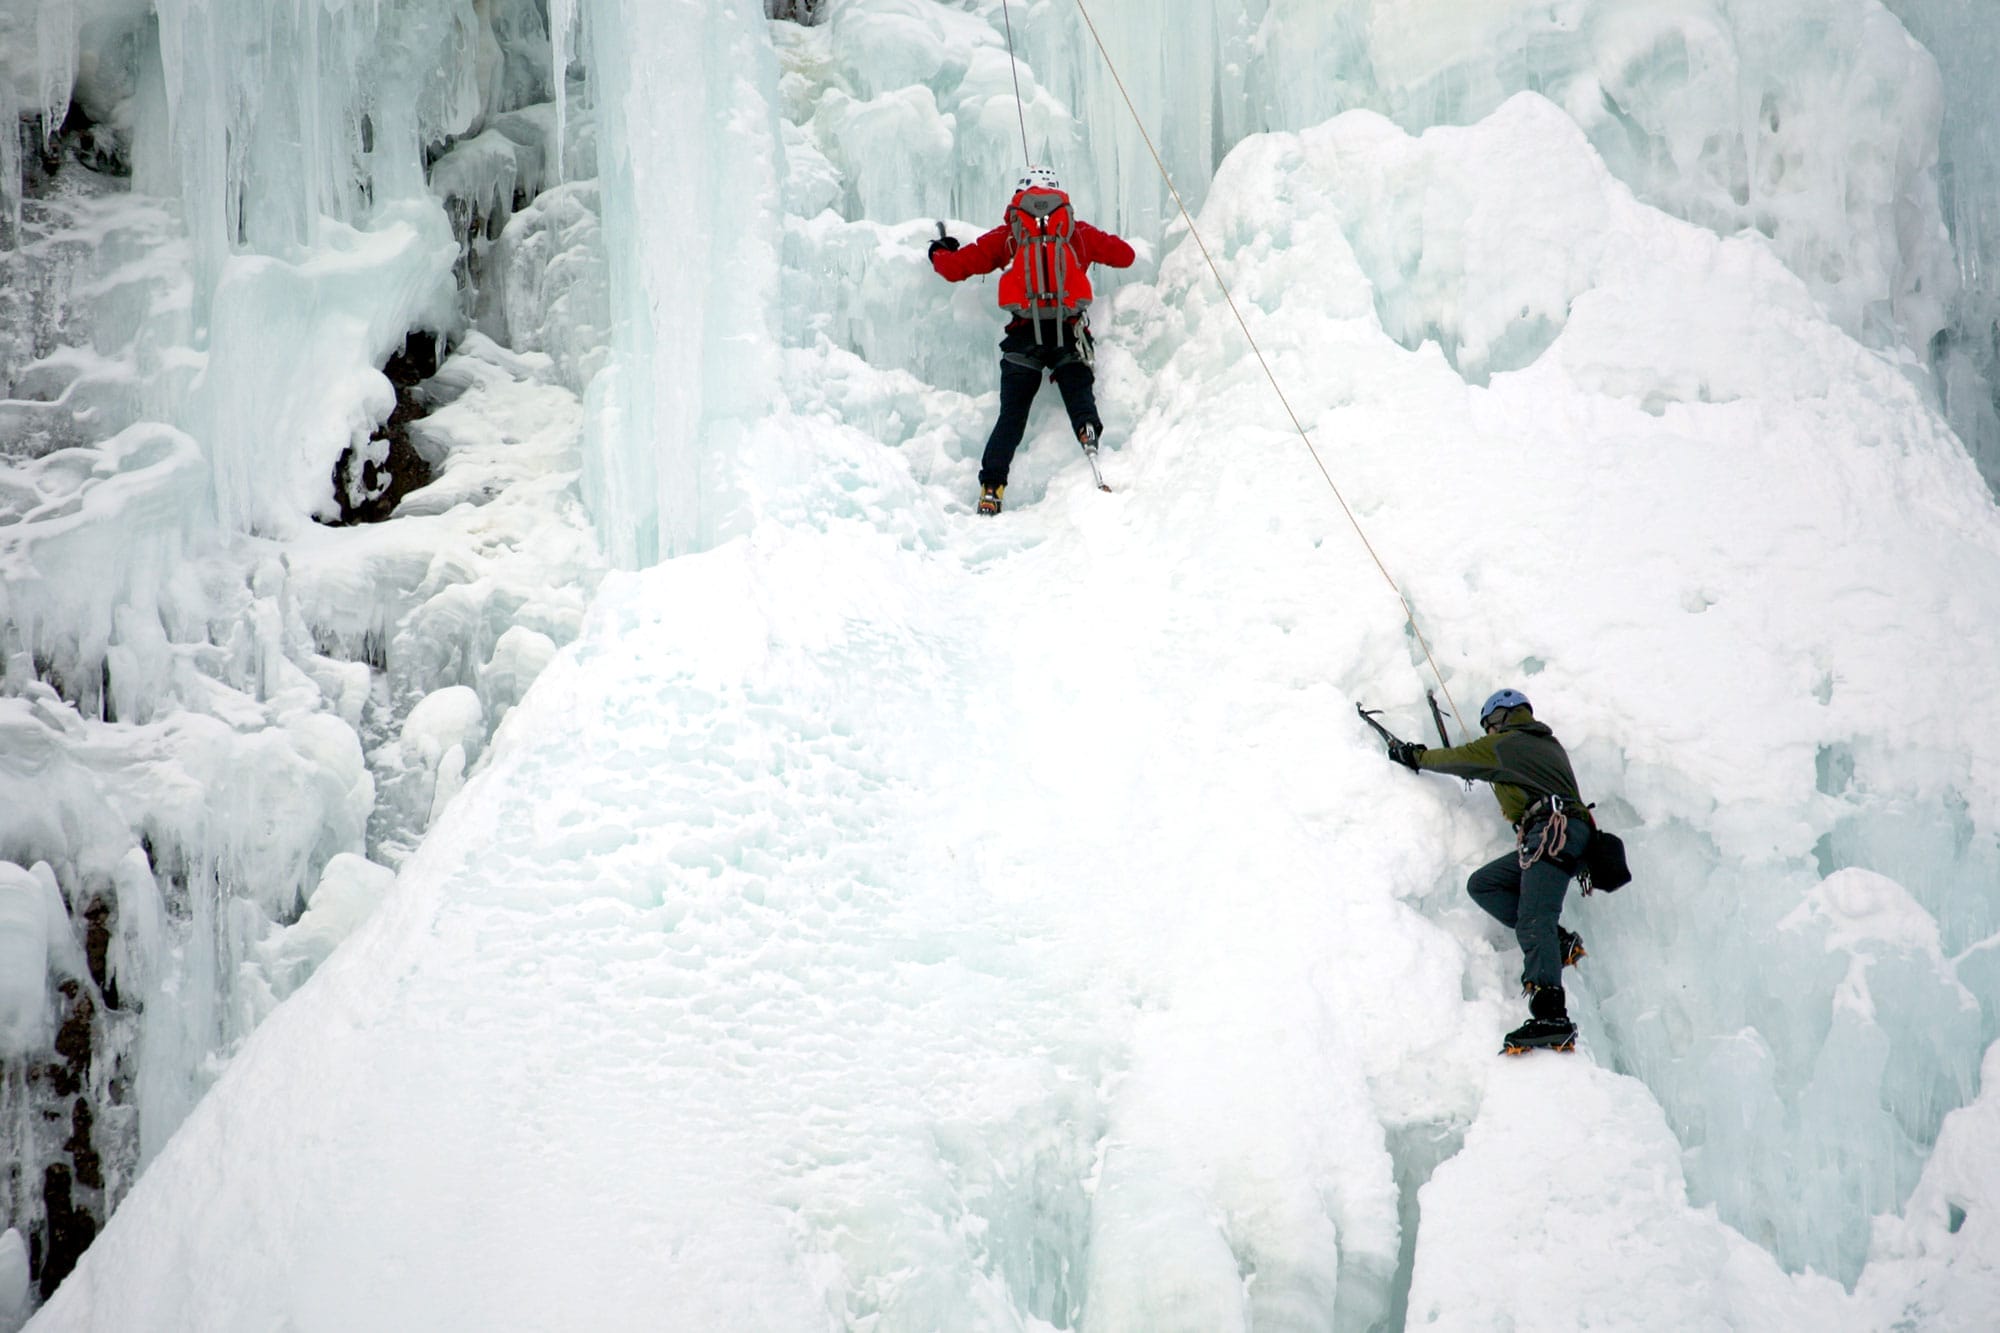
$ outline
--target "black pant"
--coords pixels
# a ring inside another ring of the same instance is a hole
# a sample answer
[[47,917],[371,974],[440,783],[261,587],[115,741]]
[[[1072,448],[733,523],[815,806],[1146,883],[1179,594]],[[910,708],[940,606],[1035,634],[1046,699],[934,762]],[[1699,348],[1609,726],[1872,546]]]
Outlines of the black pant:
[[1040,386],[1042,374],[1046,371],[1061,392],[1073,431],[1089,425],[1102,434],[1094,397],[1094,373],[1076,351],[1074,321],[1041,323],[1041,341],[1037,343],[1034,323],[1023,320],[1009,327],[1001,342],[1000,409],[982,458],[979,480],[982,486],[1004,485],[1028,421],[1031,405]]
[[[1563,902],[1573,870],[1562,868],[1545,857],[1522,869],[1516,851],[1512,851],[1474,871],[1466,884],[1470,895],[1478,905],[1503,924],[1514,929],[1524,954],[1524,979],[1539,987],[1561,987],[1562,961],[1557,932]],[[1571,818],[1561,856],[1564,863],[1575,866],[1590,838],[1589,825],[1580,818]],[[1539,833],[1539,827],[1529,830],[1528,839],[1533,844]]]

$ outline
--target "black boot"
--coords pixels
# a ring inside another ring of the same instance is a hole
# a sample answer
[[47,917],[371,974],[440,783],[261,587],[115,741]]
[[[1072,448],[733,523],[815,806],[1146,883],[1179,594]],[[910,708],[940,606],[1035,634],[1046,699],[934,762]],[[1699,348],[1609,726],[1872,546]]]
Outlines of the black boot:
[[1533,987],[1530,996],[1531,1017],[1528,1021],[1508,1034],[1502,1049],[1502,1054],[1520,1054],[1537,1047],[1569,1052],[1575,1048],[1576,1029],[1566,1014],[1566,997],[1562,987]]

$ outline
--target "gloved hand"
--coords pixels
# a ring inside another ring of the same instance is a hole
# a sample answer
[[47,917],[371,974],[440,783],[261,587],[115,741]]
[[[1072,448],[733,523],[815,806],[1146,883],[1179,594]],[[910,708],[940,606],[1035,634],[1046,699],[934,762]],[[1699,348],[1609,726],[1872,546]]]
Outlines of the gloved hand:
[[957,251],[960,247],[960,242],[955,238],[947,235],[930,242],[927,254],[933,258],[940,250],[947,251]]
[[1428,748],[1420,743],[1404,741],[1395,741],[1388,744],[1388,757],[1414,771],[1418,771],[1420,767],[1419,757]]

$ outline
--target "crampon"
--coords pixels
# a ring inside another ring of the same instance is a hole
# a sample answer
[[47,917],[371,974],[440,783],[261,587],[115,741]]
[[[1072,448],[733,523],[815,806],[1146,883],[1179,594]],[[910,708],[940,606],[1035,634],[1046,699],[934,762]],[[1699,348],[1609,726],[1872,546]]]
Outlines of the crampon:
[[1506,1055],[1520,1055],[1539,1049],[1570,1053],[1575,1050],[1577,1033],[1574,1024],[1565,1020],[1531,1019],[1526,1023],[1509,1033],[1504,1040],[1500,1053]]

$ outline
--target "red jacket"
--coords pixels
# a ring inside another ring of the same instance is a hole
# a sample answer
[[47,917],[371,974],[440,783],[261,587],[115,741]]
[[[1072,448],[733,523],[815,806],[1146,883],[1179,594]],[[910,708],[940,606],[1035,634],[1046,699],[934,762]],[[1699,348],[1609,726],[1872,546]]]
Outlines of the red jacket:
[[[1013,259],[1013,242],[1009,228],[1003,224],[992,229],[972,243],[957,250],[938,250],[930,256],[933,267],[944,279],[955,282],[993,272],[1007,266]],[[1071,247],[1079,263],[1086,268],[1093,263],[1124,269],[1135,261],[1135,251],[1122,239],[1079,220],[1074,224]]]

